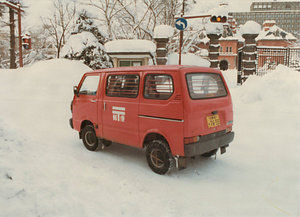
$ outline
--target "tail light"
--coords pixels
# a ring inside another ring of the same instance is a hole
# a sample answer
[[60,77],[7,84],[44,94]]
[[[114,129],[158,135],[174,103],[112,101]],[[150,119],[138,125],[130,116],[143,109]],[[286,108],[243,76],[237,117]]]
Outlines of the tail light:
[[[228,121],[227,124],[226,133],[231,132],[232,131],[232,127],[233,121],[231,120],[232,121]],[[228,126],[229,125],[231,126]]]
[[226,128],[226,133],[228,133],[232,131],[232,126],[230,126]]
[[73,101],[71,101],[70,108],[71,112],[73,112]]
[[185,145],[188,144],[194,143],[200,141],[200,136],[195,136],[193,137],[185,137],[184,139],[184,143]]

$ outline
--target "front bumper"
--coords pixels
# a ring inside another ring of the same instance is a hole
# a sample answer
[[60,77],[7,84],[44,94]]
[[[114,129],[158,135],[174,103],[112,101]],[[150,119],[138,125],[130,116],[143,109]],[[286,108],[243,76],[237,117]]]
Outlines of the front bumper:
[[69,120],[70,127],[73,129],[74,129],[73,125],[73,121],[71,117]]
[[229,143],[233,141],[234,137],[234,132],[230,132],[225,134],[219,135],[217,133],[215,134],[211,134],[212,136],[211,135],[212,138],[205,139],[195,143],[185,145],[184,148],[184,152],[186,157],[190,157],[200,155],[215,149],[220,148],[226,146],[228,146]]

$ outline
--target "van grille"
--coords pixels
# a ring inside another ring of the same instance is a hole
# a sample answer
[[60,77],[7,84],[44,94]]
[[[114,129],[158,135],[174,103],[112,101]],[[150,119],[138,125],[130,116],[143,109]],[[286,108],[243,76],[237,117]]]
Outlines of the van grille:
[[181,100],[182,99],[181,95],[176,95],[174,98],[174,100]]

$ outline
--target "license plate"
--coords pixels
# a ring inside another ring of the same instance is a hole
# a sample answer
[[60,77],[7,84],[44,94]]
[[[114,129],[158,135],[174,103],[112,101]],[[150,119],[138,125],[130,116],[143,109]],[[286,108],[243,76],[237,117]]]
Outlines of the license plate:
[[220,122],[219,115],[211,115],[213,116],[208,116],[207,119],[208,128],[216,127],[220,125],[221,124]]

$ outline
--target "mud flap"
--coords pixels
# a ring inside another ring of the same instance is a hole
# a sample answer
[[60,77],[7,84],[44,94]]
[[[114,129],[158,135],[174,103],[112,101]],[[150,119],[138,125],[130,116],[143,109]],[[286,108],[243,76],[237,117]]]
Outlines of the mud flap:
[[176,166],[179,171],[185,169],[186,167],[186,157],[178,156],[174,156],[176,162]]
[[98,146],[97,150],[102,150],[106,147],[105,146],[102,139],[100,138],[98,138]]
[[226,152],[226,148],[230,145],[226,145],[220,148],[220,153],[223,154]]

